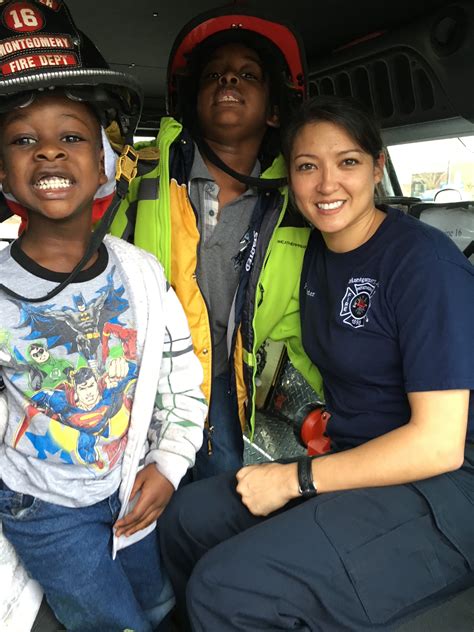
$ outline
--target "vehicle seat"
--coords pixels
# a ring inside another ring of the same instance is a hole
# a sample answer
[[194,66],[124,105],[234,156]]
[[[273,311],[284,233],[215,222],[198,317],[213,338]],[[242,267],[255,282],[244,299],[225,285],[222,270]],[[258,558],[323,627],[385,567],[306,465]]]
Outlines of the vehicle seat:
[[474,587],[471,587],[451,597],[444,602],[420,614],[396,628],[396,632],[472,632],[474,628]]
[[[474,263],[474,201],[458,201],[454,202],[421,202],[410,207],[408,213],[424,222],[441,230],[449,236],[472,263]],[[399,628],[397,632],[434,632],[438,630],[455,630],[459,632],[472,632],[474,628],[474,588],[470,588],[446,603],[431,610]]]
[[409,213],[411,208],[415,205],[421,202],[421,198],[417,197],[401,196],[381,196],[376,199],[376,204],[379,205],[380,204],[385,205],[402,210],[405,213]]
[[408,213],[424,222],[441,230],[449,236],[472,263],[474,263],[474,201],[459,201],[457,202],[421,202],[413,205],[409,208]]

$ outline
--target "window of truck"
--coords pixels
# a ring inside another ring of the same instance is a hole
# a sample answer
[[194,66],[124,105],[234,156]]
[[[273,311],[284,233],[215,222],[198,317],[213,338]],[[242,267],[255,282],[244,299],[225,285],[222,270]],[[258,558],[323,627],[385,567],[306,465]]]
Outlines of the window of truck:
[[389,146],[388,150],[401,188],[404,196],[417,197],[424,201],[453,202],[464,200],[474,200],[474,135],[453,138],[409,143]]

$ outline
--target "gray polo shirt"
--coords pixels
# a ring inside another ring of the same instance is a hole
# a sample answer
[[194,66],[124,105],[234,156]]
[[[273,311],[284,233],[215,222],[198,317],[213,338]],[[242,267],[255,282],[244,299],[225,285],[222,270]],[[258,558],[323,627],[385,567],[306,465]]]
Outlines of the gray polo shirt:
[[[234,296],[238,285],[240,270],[234,260],[241,247],[241,242],[248,229],[251,217],[257,201],[258,194],[256,189],[250,188],[237,198],[219,210],[218,203],[219,188],[212,177],[196,146],[195,154],[189,182],[189,192],[191,200],[198,214],[198,226],[201,236],[198,254],[197,279],[209,309],[209,313],[213,344],[213,375],[218,376],[228,369],[228,354],[226,341],[228,320]],[[260,164],[258,160],[251,175],[257,178],[260,174]]]

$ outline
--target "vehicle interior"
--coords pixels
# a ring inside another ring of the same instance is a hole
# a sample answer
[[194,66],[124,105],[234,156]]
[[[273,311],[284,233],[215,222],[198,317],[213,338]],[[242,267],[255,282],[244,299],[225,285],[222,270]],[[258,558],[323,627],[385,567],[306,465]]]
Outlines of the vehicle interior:
[[[320,0],[316,3],[305,0],[250,0],[234,3],[236,11],[242,6],[291,24],[299,31],[306,50],[310,95],[327,94],[357,97],[373,109],[381,124],[389,159],[380,199],[444,230],[474,263],[474,0],[401,0],[389,3],[371,0]],[[123,0],[99,2],[92,0],[67,0],[68,5],[77,25],[95,42],[112,68],[133,74],[142,85],[145,95],[144,109],[137,134],[138,138],[154,138],[166,110],[166,74],[168,55],[175,37],[183,26],[197,14],[224,5],[210,0],[143,0],[133,3]],[[261,365],[258,427],[256,435],[247,441],[247,461],[254,462],[280,457],[289,450],[300,453],[305,449],[295,438],[293,420],[303,420],[316,396],[289,364],[282,349],[269,343],[261,351]],[[421,614],[398,629],[404,632],[472,632],[474,628],[474,587],[468,588],[441,606]],[[62,629],[44,604],[32,629],[41,632]],[[17,226],[11,218],[0,225],[2,237],[13,237]]]

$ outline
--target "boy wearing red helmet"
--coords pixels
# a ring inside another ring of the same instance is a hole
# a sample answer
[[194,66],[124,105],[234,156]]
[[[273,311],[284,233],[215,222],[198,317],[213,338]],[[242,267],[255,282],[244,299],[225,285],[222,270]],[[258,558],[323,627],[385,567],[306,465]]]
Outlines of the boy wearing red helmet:
[[[195,349],[204,370],[203,390],[211,402],[203,447],[197,457],[194,478],[200,478],[241,467],[243,454],[242,428],[247,424],[253,429],[255,412],[256,351],[266,339],[285,340],[292,361],[316,389],[320,388],[320,377],[302,349],[297,309],[299,272],[309,229],[289,211],[284,166],[280,153],[280,130],[294,106],[305,94],[305,65],[300,41],[289,27],[242,10],[223,9],[200,15],[180,32],[171,51],[168,69],[168,107],[175,118],[163,118],[156,143],[160,152],[160,165],[132,185],[127,205],[122,204],[111,231],[156,254],[187,312]],[[286,275],[275,284],[275,269],[284,260]]]

